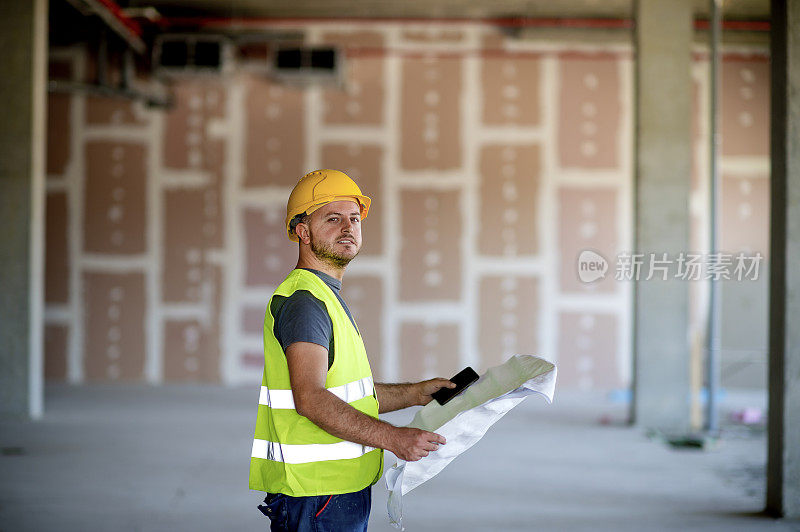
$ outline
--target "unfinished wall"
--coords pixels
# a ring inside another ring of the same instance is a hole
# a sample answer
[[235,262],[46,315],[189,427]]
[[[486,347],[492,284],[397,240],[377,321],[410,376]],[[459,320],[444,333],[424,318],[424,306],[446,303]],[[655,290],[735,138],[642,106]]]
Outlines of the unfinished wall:
[[[762,258],[756,280],[740,281],[734,278],[721,280],[721,386],[729,387],[766,388],[767,367],[769,223],[770,218],[769,195],[769,59],[767,55],[731,49],[724,56],[720,70],[720,118],[719,131],[721,135],[719,209],[720,223],[719,250],[734,257],[739,253],[760,254]],[[708,249],[709,160],[708,155],[708,63],[706,54],[697,53],[694,65],[695,101],[694,134],[695,144],[691,199],[692,227],[691,241],[694,249]],[[695,335],[705,334],[707,292],[703,283],[694,283],[691,292],[691,326]]]
[[[577,254],[591,248],[610,260],[631,247],[632,133],[631,50],[624,46],[572,46],[509,40],[492,28],[470,25],[305,25],[309,42],[344,45],[347,59],[343,85],[289,86],[239,70],[225,78],[186,78],[175,82],[176,106],[169,112],[143,109],[138,103],[51,94],[48,165],[46,361],[48,378],[73,382],[114,380],[255,382],[262,369],[261,326],[267,298],[296,261],[296,246],[284,237],[285,203],[293,183],[308,170],[329,166],[348,172],[374,200],[364,228],[365,248],[345,275],[343,293],[359,323],[377,378],[392,380],[452,374],[468,363],[481,370],[517,353],[536,353],[560,363],[560,385],[602,390],[627,386],[630,378],[629,309],[630,284],[608,277],[588,285],[576,277]],[[726,85],[725,117],[750,113],[751,122],[724,122],[724,131],[736,140],[724,146],[725,219],[748,228],[726,232],[725,245],[766,250],[761,225],[733,220],[749,205],[751,220],[765,220],[764,171],[760,137],[767,114],[763,69],[754,68],[752,78],[732,69],[764,59],[738,57],[726,63],[725,74],[748,85]],[[52,52],[51,75],[84,80],[89,61],[81,49]],[[697,121],[696,224],[702,223],[704,120]],[[698,57],[698,85],[702,86],[703,59]],[[698,88],[698,110],[706,105]]]

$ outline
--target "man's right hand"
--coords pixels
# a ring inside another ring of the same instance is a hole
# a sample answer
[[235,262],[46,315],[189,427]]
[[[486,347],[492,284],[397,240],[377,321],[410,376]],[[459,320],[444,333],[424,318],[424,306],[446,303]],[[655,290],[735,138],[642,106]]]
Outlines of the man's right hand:
[[394,446],[388,449],[399,458],[406,461],[417,461],[424,457],[428,456],[429,452],[437,450],[439,446],[446,444],[446,439],[441,435],[431,432],[409,427],[396,427]]

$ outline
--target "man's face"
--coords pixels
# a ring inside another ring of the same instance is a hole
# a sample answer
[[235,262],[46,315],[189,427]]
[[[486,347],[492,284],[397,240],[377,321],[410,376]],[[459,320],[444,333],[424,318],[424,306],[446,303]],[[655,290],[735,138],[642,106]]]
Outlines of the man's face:
[[325,205],[312,213],[309,222],[309,232],[311,249],[318,258],[340,268],[346,266],[358,253],[362,245],[360,208],[355,201],[336,201]]

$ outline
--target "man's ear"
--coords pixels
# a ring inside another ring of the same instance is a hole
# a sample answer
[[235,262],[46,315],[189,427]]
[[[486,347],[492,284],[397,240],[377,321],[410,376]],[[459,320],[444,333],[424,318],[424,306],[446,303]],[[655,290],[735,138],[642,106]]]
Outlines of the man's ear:
[[301,222],[296,225],[294,230],[300,241],[305,244],[310,244],[310,232],[308,224]]

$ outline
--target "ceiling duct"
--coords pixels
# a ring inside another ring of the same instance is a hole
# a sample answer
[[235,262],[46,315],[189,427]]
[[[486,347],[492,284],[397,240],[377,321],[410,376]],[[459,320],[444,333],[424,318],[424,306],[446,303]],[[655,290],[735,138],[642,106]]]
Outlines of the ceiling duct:
[[273,78],[281,81],[305,83],[310,82],[338,82],[342,71],[342,55],[339,49],[329,46],[293,46],[281,46],[274,49],[270,56],[270,73]]
[[157,36],[153,50],[153,64],[157,73],[165,76],[201,74],[200,75],[218,74],[222,73],[228,62],[229,47],[228,38],[218,35],[176,34],[165,34]]
[[85,16],[96,15],[133,50],[140,54],[146,52],[146,46],[142,38],[142,30],[139,24],[127,16],[123,10],[112,0],[66,0]]

